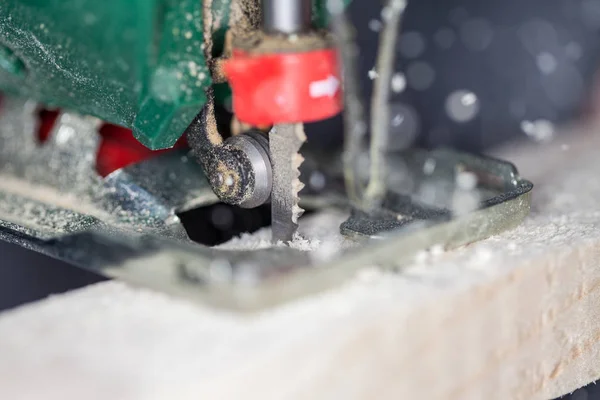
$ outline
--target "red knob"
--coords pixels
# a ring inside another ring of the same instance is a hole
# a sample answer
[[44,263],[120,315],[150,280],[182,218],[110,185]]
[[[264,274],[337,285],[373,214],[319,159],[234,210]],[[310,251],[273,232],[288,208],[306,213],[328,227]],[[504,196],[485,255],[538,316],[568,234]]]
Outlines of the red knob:
[[340,71],[336,49],[329,48],[304,52],[288,53],[250,54],[238,49],[234,50],[232,58],[225,63],[225,71],[233,92],[233,110],[240,121],[256,126],[266,126],[284,123],[314,122],[334,116],[342,110],[342,96]]

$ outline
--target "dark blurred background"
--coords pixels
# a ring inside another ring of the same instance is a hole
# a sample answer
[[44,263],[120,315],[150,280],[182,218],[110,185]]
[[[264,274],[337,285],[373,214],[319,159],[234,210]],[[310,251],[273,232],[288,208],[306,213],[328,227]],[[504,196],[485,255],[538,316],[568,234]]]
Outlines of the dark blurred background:
[[[578,117],[590,109],[590,100],[599,53],[600,0],[410,0],[402,28],[402,35],[397,47],[396,74],[393,80],[392,112],[390,126],[393,136],[390,148],[401,148],[410,143],[428,147],[447,145],[470,151],[481,152],[517,136],[542,141],[550,138],[556,125]],[[101,277],[0,241],[0,311],[49,296],[100,281]],[[360,73],[363,92],[367,100],[370,95],[372,79],[376,79],[375,56],[379,31],[382,27],[381,4],[380,0],[354,0],[349,12],[357,28],[357,38],[360,49]],[[309,126],[309,141],[320,146],[339,146],[342,135],[341,117]],[[579,400],[600,398],[600,390],[594,384],[565,397]]]
[[[599,58],[600,0],[409,0],[396,53],[396,75],[393,81],[391,129],[396,141],[390,147],[400,147],[410,141],[429,147],[448,145],[471,151],[482,151],[517,136],[528,136],[535,141],[545,139],[553,125],[576,118],[588,108],[592,85]],[[370,99],[371,83],[377,72],[374,68],[378,37],[382,24],[380,0],[354,0],[349,10],[356,25],[358,43],[360,47],[360,74],[365,98]],[[311,140],[337,145],[341,137],[341,121],[337,119],[312,126],[308,135]]]

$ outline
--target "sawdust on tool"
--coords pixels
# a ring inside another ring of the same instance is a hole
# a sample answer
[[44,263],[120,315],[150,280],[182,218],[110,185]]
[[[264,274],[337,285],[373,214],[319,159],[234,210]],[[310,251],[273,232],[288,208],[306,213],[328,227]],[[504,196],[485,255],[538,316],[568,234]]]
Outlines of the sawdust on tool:
[[207,116],[205,121],[206,127],[207,136],[212,145],[219,145],[223,143],[223,138],[219,133],[216,119],[214,109],[214,98],[209,98],[206,104],[207,109],[206,116]]
[[235,47],[242,48],[251,53],[267,53],[293,51],[315,50],[326,48],[332,46],[333,40],[330,34],[324,31],[316,31],[307,33],[287,35],[288,34],[267,34],[261,31],[253,31],[234,35],[233,42]]
[[207,61],[210,61],[213,48],[213,42],[212,38],[213,28],[213,19],[212,6],[213,0],[203,0],[203,32],[205,48],[205,56]]
[[6,175],[0,175],[0,190],[27,199],[42,203],[49,204],[59,208],[72,211],[80,214],[92,216],[105,221],[112,220],[109,214],[95,206],[90,202],[80,196],[70,193],[60,193],[54,188],[38,184],[32,184],[24,180]]
[[241,34],[258,29],[260,27],[261,19],[261,15],[260,0],[239,0],[231,2],[230,15],[230,28],[235,35]]

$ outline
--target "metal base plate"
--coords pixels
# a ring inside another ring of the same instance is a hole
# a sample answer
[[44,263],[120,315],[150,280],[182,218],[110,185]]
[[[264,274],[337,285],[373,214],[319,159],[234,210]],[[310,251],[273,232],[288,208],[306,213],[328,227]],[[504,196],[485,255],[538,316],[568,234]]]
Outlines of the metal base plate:
[[[41,148],[34,142],[35,104],[9,99],[0,113],[0,238],[110,277],[221,307],[243,310],[256,310],[329,288],[350,278],[365,265],[377,265],[399,271],[420,251],[438,245],[450,248],[485,238],[519,224],[529,211],[531,183],[519,177],[515,168],[509,163],[445,150],[431,152],[416,150],[394,156],[408,180],[391,179],[387,199],[379,211],[368,213],[355,210],[341,228],[342,233],[354,241],[356,245],[342,250],[332,258],[317,261],[310,252],[279,246],[251,251],[234,251],[202,246],[188,240],[176,214],[188,208],[211,204],[216,200],[198,166],[184,154],[173,153],[117,171],[103,179],[94,174],[89,158],[95,154],[94,120],[69,114],[60,118],[53,134],[53,142]],[[350,211],[342,190],[332,184],[320,193],[311,193],[309,184],[303,195],[305,207],[335,207]],[[447,201],[466,190],[460,185],[461,172],[476,178],[476,186],[468,189],[477,199],[473,208],[454,207]],[[333,181],[340,179],[338,171],[329,162],[327,170],[317,171]],[[306,153],[309,172],[303,171],[305,178],[316,171],[314,159]]]

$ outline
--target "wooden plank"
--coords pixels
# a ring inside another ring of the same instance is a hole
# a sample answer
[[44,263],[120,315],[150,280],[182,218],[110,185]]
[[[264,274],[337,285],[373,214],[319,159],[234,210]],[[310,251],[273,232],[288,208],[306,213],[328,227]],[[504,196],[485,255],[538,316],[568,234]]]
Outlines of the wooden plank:
[[557,137],[552,143],[505,150],[500,154],[515,161],[525,177],[535,182],[533,213],[521,227],[497,237],[447,253],[431,252],[401,274],[383,273],[369,265],[354,279],[339,288],[251,316],[226,313],[117,283],[103,283],[0,314],[0,398],[121,399],[173,398],[266,399],[384,399],[413,398],[436,399],[549,399],[571,391],[600,377],[600,160],[600,137],[591,128],[574,136]]

